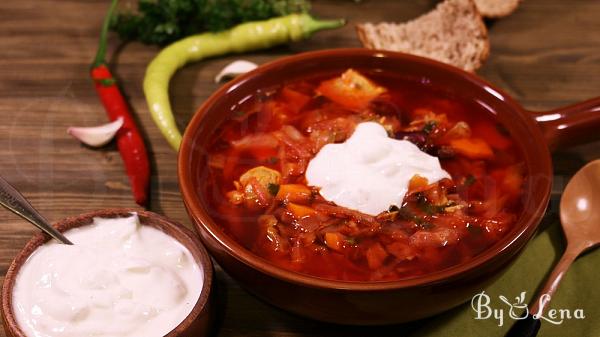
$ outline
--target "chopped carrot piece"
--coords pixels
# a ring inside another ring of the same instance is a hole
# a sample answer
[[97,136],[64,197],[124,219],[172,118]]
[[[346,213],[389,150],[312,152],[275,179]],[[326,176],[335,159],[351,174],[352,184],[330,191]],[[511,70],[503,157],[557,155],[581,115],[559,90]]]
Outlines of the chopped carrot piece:
[[409,183],[408,190],[411,191],[424,188],[425,187],[429,185],[428,179],[417,174],[416,174],[410,179]]
[[334,250],[339,251],[343,248],[343,241],[342,236],[340,233],[334,232],[326,232],[325,235],[324,240],[325,238],[325,244],[330,248]]
[[450,141],[450,145],[455,151],[455,152],[468,158],[475,159],[488,159],[493,156],[493,152],[490,146],[483,140],[479,138],[463,138],[459,139],[454,139]]
[[376,243],[369,247],[366,252],[367,263],[371,269],[376,269],[382,266],[385,259],[387,258],[388,254],[385,250],[380,243]]
[[484,138],[487,143],[492,147],[497,149],[506,150],[511,145],[511,141],[506,137],[499,132],[498,128],[493,125],[489,123],[479,123],[472,128],[476,131],[476,135]]
[[312,196],[311,191],[307,186],[299,184],[283,184],[279,186],[279,190],[276,196],[276,199],[287,202],[301,203],[301,204],[309,202]]
[[355,70],[349,69],[339,77],[329,80],[323,81],[319,86],[316,91],[320,94],[341,105],[349,109],[356,110],[360,110],[366,108],[371,101],[378,96],[386,91],[386,89],[375,84]]
[[294,113],[297,113],[310,101],[311,97],[291,89],[287,87],[284,87],[281,92],[282,97]]
[[292,203],[288,203],[287,208],[292,214],[296,219],[298,219],[313,215],[315,215],[317,212],[313,209],[309,207]]

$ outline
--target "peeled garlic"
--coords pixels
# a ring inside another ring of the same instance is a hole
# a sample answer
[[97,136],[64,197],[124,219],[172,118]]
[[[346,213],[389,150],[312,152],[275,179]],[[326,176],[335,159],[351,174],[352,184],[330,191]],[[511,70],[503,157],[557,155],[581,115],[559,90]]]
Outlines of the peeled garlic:
[[232,78],[236,76],[240,75],[253,70],[257,68],[257,64],[248,61],[242,60],[238,60],[231,63],[222,69],[220,73],[215,77],[215,83],[218,83],[225,78]]
[[68,127],[67,133],[87,145],[93,147],[100,147],[110,142],[114,137],[118,131],[123,125],[124,121],[122,117],[120,117],[113,122],[94,127]]

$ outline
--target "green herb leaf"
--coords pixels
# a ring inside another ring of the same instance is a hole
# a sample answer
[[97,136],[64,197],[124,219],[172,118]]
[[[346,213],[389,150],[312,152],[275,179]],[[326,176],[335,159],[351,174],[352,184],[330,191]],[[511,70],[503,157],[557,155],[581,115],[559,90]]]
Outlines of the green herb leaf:
[[422,223],[424,220],[420,217],[413,213],[407,206],[404,206],[399,209],[398,213],[401,219],[405,220],[406,221],[413,221],[418,224]]
[[428,215],[433,215],[442,212],[446,205],[440,205],[442,206],[434,205],[421,193],[417,193],[417,207],[422,211]]
[[261,20],[289,14],[308,11],[310,6],[310,0],[139,0],[137,13],[127,12],[115,15],[111,23],[111,29],[115,31],[125,40],[137,40],[148,44],[165,45],[190,35],[208,31],[216,32],[228,29],[242,22]]
[[439,213],[439,212],[444,209],[437,206],[433,205],[429,203],[418,203],[418,207],[425,213],[428,215],[433,215]]
[[472,185],[476,182],[476,178],[473,175],[469,174],[465,179],[463,185],[466,187],[468,187]]
[[428,134],[432,132],[437,126],[437,122],[435,121],[427,121],[422,130],[424,132]]
[[269,183],[267,187],[268,190],[271,195],[276,196],[279,190],[280,186],[281,185],[277,184]]
[[357,244],[357,242],[356,238],[352,237],[347,237],[346,239],[345,237],[345,242],[349,244],[349,245],[353,245]]

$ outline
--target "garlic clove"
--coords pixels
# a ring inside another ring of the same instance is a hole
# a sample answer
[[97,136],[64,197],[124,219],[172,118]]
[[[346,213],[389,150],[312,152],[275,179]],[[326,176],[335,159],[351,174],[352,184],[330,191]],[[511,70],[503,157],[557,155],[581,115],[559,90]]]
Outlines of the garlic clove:
[[67,133],[87,145],[93,147],[100,147],[110,142],[114,137],[118,131],[123,125],[124,121],[122,117],[120,117],[112,122],[94,127],[68,127]]
[[231,63],[222,69],[220,73],[215,77],[215,83],[219,83],[224,79],[229,79],[253,70],[259,66],[254,63],[248,61],[242,60],[238,60]]

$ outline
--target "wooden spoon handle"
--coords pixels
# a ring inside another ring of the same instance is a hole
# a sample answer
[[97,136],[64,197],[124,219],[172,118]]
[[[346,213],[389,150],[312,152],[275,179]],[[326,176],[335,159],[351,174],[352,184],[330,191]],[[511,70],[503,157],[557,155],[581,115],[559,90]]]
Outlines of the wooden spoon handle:
[[529,310],[525,313],[526,317],[519,320],[514,324],[504,337],[533,337],[537,336],[541,323],[540,317],[544,314],[546,308],[557,289],[564,275],[576,258],[585,249],[578,247],[567,246],[566,250],[548,278],[542,289],[530,304]]
[[548,278],[547,277],[546,283],[533,302],[529,310],[534,317],[538,317],[543,315],[547,306],[554,295],[564,275],[574,261],[581,252],[581,249],[572,249],[568,246],[566,250]]

